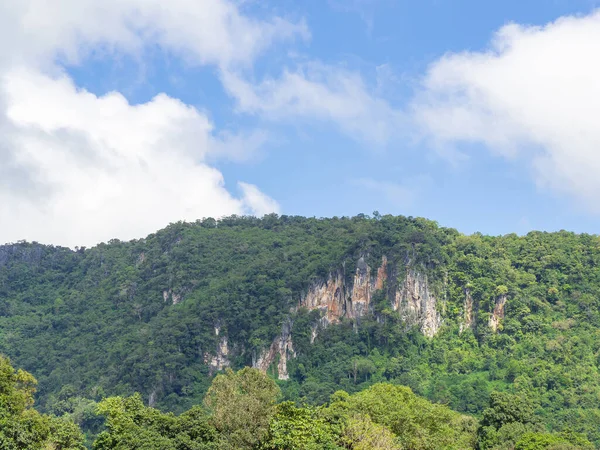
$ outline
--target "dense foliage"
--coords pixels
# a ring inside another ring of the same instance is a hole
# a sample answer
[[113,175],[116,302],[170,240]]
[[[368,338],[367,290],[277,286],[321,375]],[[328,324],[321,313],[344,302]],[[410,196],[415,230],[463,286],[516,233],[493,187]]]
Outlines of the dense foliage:
[[[178,414],[200,404],[213,379],[205,358],[217,349],[216,325],[228,337],[233,368],[251,365],[254,357],[269,346],[289,316],[293,319],[292,337],[297,357],[287,362],[291,380],[278,382],[284,399],[306,404],[284,403],[277,406],[279,422],[271,422],[267,430],[276,442],[292,422],[310,423],[322,433],[324,443],[336,424],[328,418],[335,401],[324,415],[320,409],[338,389],[353,395],[381,382],[407,386],[418,395],[483,421],[476,438],[489,448],[508,442],[521,448],[567,448],[581,432],[600,449],[600,239],[594,235],[532,232],[525,236],[466,236],[426,220],[377,215],[322,219],[270,215],[262,219],[242,217],[174,224],[142,240],[127,242],[114,241],[91,248],[72,250],[22,242],[0,247],[0,351],[39,379],[38,405],[43,412],[69,416],[87,430],[98,433],[102,424],[94,413],[96,403],[108,395],[127,398],[139,391],[144,402]],[[311,344],[311,327],[319,317],[317,311],[293,311],[309,284],[344,266],[353,268],[361,255],[375,268],[383,255],[399,267],[409,265],[427,274],[442,306],[443,329],[432,340],[409,328],[381,295],[374,298],[373,311],[358,323],[348,320],[324,329]],[[362,434],[380,427],[394,434],[394,425],[361,410],[351,417],[348,433]],[[520,420],[496,422],[485,412],[491,407],[510,402],[528,405]],[[507,295],[506,315],[496,333],[487,325],[498,295]],[[474,325],[461,332],[466,289],[474,302]],[[130,407],[143,406],[139,397]],[[320,441],[314,448],[328,448]]]
[[[215,378],[205,398],[204,407],[196,406],[178,416],[145,406],[139,394],[128,397],[109,397],[97,404],[96,413],[106,418],[105,428],[92,443],[93,450],[305,450],[376,450],[397,450],[540,449],[593,449],[592,445],[581,435],[572,432],[550,433],[531,425],[537,423],[530,408],[514,396],[499,394],[493,398],[479,427],[477,419],[451,411],[448,407],[430,402],[417,396],[407,387],[379,383],[353,396],[341,390],[332,395],[328,404],[319,406],[300,406],[288,401],[276,404],[280,392],[274,381],[257,369],[245,368],[236,373],[229,369]],[[31,389],[36,380],[24,371],[15,372],[6,358],[1,358],[0,384],[3,388],[0,434],[2,448],[13,449],[83,450],[83,436],[75,424],[67,419],[41,415],[31,408]],[[492,443],[489,438],[490,429],[503,438]]]
[[28,449],[26,450],[47,449],[81,450],[85,448],[83,444],[83,435],[77,426],[69,420],[41,414],[32,408],[36,382],[35,378],[30,374],[22,370],[17,371],[12,367],[7,359],[0,356],[0,448],[8,450]]

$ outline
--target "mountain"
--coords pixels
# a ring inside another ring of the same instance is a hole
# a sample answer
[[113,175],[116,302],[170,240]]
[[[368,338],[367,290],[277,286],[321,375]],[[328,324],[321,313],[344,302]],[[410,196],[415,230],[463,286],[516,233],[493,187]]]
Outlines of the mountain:
[[226,368],[257,367],[277,380],[285,398],[321,405],[339,388],[353,394],[381,381],[407,386],[431,401],[447,404],[457,411],[480,417],[495,390],[525,397],[549,431],[579,431],[600,447],[600,237],[586,234],[532,232],[525,236],[468,236],[420,218],[375,215],[322,219],[292,216],[238,217],[173,224],[147,238],[129,242],[115,240],[90,248],[70,249],[23,242],[0,246],[0,352],[10,357],[13,364],[30,372],[39,380],[38,401],[42,412],[64,413],[75,400],[99,400],[107,395],[128,395],[139,391],[146,403],[178,413],[201,401],[215,374]]

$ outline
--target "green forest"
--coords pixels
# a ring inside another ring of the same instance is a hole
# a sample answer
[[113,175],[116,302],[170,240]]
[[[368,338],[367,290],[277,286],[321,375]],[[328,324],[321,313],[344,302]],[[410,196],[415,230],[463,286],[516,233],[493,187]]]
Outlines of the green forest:
[[[259,218],[241,216],[176,223],[143,239],[127,242],[115,240],[89,248],[70,249],[26,242],[0,245],[0,354],[5,355],[0,361],[0,448],[13,449],[236,449],[600,449],[600,237],[589,234],[532,232],[524,236],[465,235],[426,219],[375,214],[325,219],[270,215]],[[330,290],[338,302],[323,303]]]

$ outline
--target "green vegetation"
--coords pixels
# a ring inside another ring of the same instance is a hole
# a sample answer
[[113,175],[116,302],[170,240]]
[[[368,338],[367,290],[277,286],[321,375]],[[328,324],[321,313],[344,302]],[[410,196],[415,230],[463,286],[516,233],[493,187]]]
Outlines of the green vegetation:
[[[432,403],[417,396],[407,387],[380,383],[354,395],[338,390],[327,404],[316,407],[307,405],[298,406],[288,401],[276,404],[280,391],[272,379],[258,369],[244,368],[236,373],[229,369],[215,378],[206,395],[204,407],[196,406],[181,414],[165,413],[145,405],[139,395],[106,398],[97,405],[97,414],[106,417],[105,429],[97,436],[92,446],[93,450],[227,450],[231,449],[284,450],[352,449],[359,450],[382,449],[412,450],[523,449],[593,449],[592,445],[583,436],[571,432],[555,433],[532,431],[531,424],[537,423],[531,409],[517,399],[501,394],[494,396],[480,426],[475,418],[457,413],[442,405]],[[83,436],[76,425],[66,419],[41,415],[31,407],[34,378],[22,370],[15,372],[6,358],[2,358],[0,410],[0,443],[3,449],[19,449],[74,450],[83,449]],[[492,443],[489,438],[490,429],[507,438]],[[510,432],[502,432],[509,426]]]
[[[174,224],[140,241],[113,242],[75,251],[27,242],[0,246],[0,352],[39,379],[39,420],[49,423],[35,439],[44,443],[59,426],[50,416],[64,416],[80,425],[90,439],[98,434],[97,448],[137,448],[122,437],[122,445],[113,440],[127,422],[141,428],[130,437],[173,442],[161,448],[222,448],[245,445],[279,448],[447,448],[473,448],[559,449],[600,447],[600,239],[594,235],[532,232],[525,236],[466,236],[423,219],[387,216],[320,219],[271,215],[261,219],[242,217]],[[223,336],[227,336],[230,366],[236,370],[250,365],[268,348],[290,318],[295,357],[286,362],[290,379],[277,382],[280,403],[275,404],[274,391],[245,405],[261,413],[251,419],[232,416],[233,423],[216,420],[244,395],[215,395],[239,383],[240,372],[216,377],[209,364]],[[385,254],[389,262],[387,285],[373,295],[370,311],[358,319],[343,319],[311,335],[320,313],[296,307],[311,284],[342,268],[346,282],[350,285],[360,256],[375,272]],[[435,337],[427,338],[392,307],[387,291],[403,282],[407,268],[426,275],[443,323]],[[496,332],[488,325],[499,298],[507,298]],[[472,324],[465,326],[466,293],[472,301]],[[417,413],[404,423],[393,423],[391,415]],[[214,391],[216,379],[223,385]]]
[[75,450],[84,449],[83,442],[83,435],[79,429],[74,423],[64,419],[41,414],[32,408],[36,382],[35,378],[30,374],[22,370],[15,371],[6,358],[0,357],[0,448],[10,450],[25,449],[29,450],[42,449],[54,449]]

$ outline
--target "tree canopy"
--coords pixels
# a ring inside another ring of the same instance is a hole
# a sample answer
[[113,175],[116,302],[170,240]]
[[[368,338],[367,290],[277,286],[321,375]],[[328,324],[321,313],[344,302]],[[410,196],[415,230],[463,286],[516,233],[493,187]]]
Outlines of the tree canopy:
[[[283,403],[291,401],[300,411],[275,405],[259,433],[279,422],[281,429],[291,426],[289,422],[319,420],[314,426],[324,431],[340,424],[315,412],[339,389],[353,396],[379,383],[408,387],[418,398],[447,406],[462,416],[476,417],[483,424],[475,439],[488,445],[510,442],[516,446],[526,432],[532,446],[562,436],[583,436],[600,448],[600,256],[600,238],[590,234],[531,232],[524,236],[465,235],[424,219],[376,214],[324,219],[284,216],[208,218],[192,223],[175,223],[143,239],[127,242],[115,240],[91,248],[69,249],[24,242],[0,246],[0,352],[39,380],[36,403],[46,423],[52,415],[64,416],[82,426],[89,437],[102,431],[102,418],[95,415],[96,405],[108,397],[127,399],[139,392],[141,403],[176,417],[202,403],[215,376],[227,366],[235,371],[257,363],[288,324],[294,351],[287,362],[288,379],[277,381]],[[375,276],[384,255],[388,262],[387,280],[373,296],[367,311],[361,317],[345,317],[325,328],[321,311],[299,307],[308,289],[339,272],[349,287],[353,282],[358,262],[362,260]],[[427,337],[393,306],[391,291],[403,283],[409,271],[426,279],[441,323],[434,337]],[[352,419],[356,436],[384,427],[393,433],[393,424],[380,423],[371,413],[355,412]],[[276,357],[266,372],[274,379],[279,361]]]

